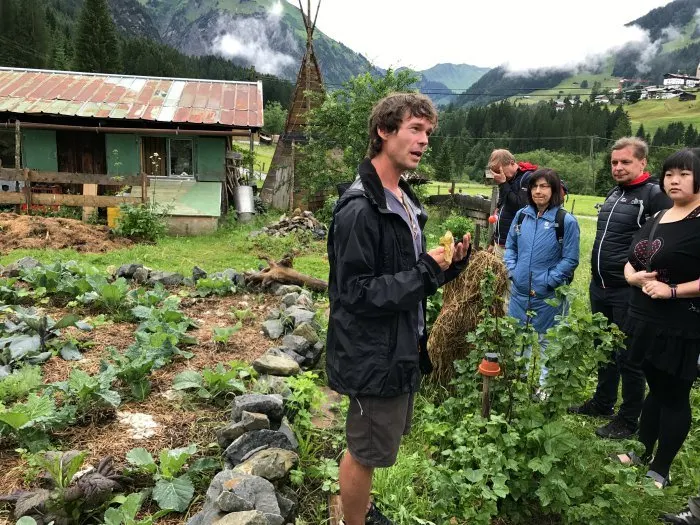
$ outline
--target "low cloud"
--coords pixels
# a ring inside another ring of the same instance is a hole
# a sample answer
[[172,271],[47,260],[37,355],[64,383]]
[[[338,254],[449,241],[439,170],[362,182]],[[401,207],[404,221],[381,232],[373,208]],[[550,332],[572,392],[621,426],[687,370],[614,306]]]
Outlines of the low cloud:
[[[222,14],[217,22],[215,31],[217,35],[212,44],[212,51],[225,57],[254,66],[258,72],[283,76],[293,70],[298,60],[296,56],[299,50],[297,42],[293,35],[281,22],[284,9],[281,3],[277,2],[268,11],[264,17],[235,18],[229,14]],[[279,50],[288,50],[296,54],[290,54]],[[269,43],[275,42],[274,49]]]

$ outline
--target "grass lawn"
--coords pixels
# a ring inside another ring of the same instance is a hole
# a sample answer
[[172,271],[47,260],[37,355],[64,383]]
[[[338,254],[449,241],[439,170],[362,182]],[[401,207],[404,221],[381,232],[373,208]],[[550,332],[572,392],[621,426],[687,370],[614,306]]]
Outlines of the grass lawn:
[[301,252],[294,262],[295,269],[325,280],[328,276],[328,266],[325,260],[325,242],[312,242],[305,246],[295,237],[279,238],[270,238],[263,236],[257,239],[249,239],[247,234],[256,229],[260,229],[265,223],[275,221],[277,217],[264,217],[250,223],[222,229],[213,234],[195,237],[165,237],[153,245],[139,244],[132,247],[103,254],[80,253],[73,250],[16,250],[0,257],[0,265],[6,265],[24,256],[31,256],[43,262],[75,260],[103,269],[109,266],[137,262],[154,269],[179,272],[190,277],[193,266],[197,265],[207,271],[218,271],[228,268],[234,268],[239,271],[258,268],[258,264],[265,264],[259,258],[265,255],[276,260],[286,253],[292,251]]
[[275,149],[277,145],[266,145],[260,144],[255,146],[254,151],[256,158],[256,168],[265,173],[267,172],[271,164]]
[[[604,197],[589,195],[570,194],[565,204],[565,208],[576,215],[592,217],[597,216],[597,211],[594,206],[604,201]],[[494,186],[485,185],[471,182],[469,183],[457,183],[455,186],[458,193],[469,195],[481,195],[490,196]],[[427,186],[427,195],[443,195],[448,194],[451,187],[451,183],[431,182]]]
[[676,99],[668,100],[646,100],[640,101],[635,104],[624,105],[624,108],[629,115],[634,133],[642,122],[643,122],[645,131],[653,135],[657,128],[666,126],[670,123],[680,121],[687,125],[692,123],[696,128],[700,126],[700,105],[698,105],[698,100],[682,102]]

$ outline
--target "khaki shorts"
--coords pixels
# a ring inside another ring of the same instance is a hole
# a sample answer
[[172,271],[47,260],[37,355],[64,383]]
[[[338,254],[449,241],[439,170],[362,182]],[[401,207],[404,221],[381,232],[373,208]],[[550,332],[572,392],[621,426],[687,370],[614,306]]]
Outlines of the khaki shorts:
[[413,412],[414,393],[387,398],[362,396],[351,398],[346,421],[346,435],[348,449],[353,458],[361,464],[368,467],[389,467],[395,463],[402,437],[410,432]]

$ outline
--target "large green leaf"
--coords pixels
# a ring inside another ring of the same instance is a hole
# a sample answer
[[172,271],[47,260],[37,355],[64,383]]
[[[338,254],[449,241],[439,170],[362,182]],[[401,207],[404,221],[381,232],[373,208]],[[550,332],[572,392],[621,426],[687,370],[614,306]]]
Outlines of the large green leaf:
[[135,399],[139,401],[143,401],[147,397],[151,390],[151,384],[147,379],[143,379],[138,381],[131,383],[131,388],[132,394]]
[[74,326],[76,322],[80,320],[80,316],[76,314],[68,314],[58,321],[53,327],[53,329],[61,329],[69,327]]
[[65,360],[70,361],[78,361],[83,359],[83,355],[78,349],[75,343],[71,341],[66,344],[61,348],[60,353],[61,357]]
[[194,492],[194,487],[191,481],[187,475],[185,475],[169,480],[161,479],[157,482],[153,491],[153,498],[159,505],[163,509],[171,509],[178,512],[182,512],[186,511],[193,496]]
[[41,341],[39,335],[21,335],[14,338],[10,344],[9,347],[11,354],[13,360],[20,360],[26,356],[26,355],[35,353],[39,351],[41,347]]
[[123,521],[123,516],[121,511],[113,507],[109,507],[105,512],[103,519],[104,525],[122,525]]
[[187,447],[179,448],[170,450],[166,449],[161,450],[159,458],[161,473],[164,478],[172,478],[177,474],[191,456],[196,453],[197,449],[196,444],[192,444]]
[[117,408],[121,403],[121,397],[119,393],[115,391],[111,390],[107,390],[98,393],[97,395],[105,401],[109,406]]
[[34,519],[34,518],[27,516],[22,516],[16,523],[16,525],[37,525],[37,523]]
[[3,412],[0,412],[0,421],[8,425],[16,430],[27,424],[30,420],[27,414],[18,409],[14,409]]
[[126,458],[129,463],[143,470],[153,473],[155,473],[157,469],[155,462],[151,454],[146,449],[139,447],[131,450],[127,453]]
[[199,373],[195,371],[184,371],[179,374],[174,378],[173,383],[173,389],[178,390],[184,390],[194,388],[200,388],[204,386],[203,379]]

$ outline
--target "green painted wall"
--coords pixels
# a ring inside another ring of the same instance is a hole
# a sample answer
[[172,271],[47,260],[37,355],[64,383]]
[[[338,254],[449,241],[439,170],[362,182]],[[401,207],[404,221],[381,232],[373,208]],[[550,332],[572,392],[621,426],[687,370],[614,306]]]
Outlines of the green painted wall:
[[204,181],[221,181],[225,180],[225,137],[198,137],[196,141],[196,150],[197,180]]
[[56,133],[50,130],[38,130],[26,129],[22,133],[23,167],[31,169],[46,171],[58,171],[57,158]]
[[140,160],[139,139],[137,135],[125,134],[106,134],[105,138],[107,162],[107,174],[112,175],[138,175],[140,172]]

